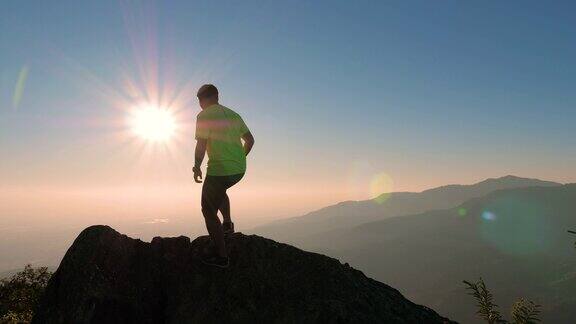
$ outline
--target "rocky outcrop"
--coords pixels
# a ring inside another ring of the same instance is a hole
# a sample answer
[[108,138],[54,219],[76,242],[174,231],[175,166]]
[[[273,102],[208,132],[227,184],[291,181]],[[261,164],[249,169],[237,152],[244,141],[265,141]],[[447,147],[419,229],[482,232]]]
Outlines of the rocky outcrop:
[[70,248],[50,281],[32,323],[354,323],[450,323],[429,308],[411,303],[395,289],[365,276],[359,271],[326,256],[308,252],[258,236],[237,233],[228,238],[230,267],[226,269],[214,268],[202,264],[198,258],[209,243],[209,237],[200,237],[191,242],[188,237],[166,238],[155,238],[149,243],[127,237],[106,226],[92,226],[82,232]]

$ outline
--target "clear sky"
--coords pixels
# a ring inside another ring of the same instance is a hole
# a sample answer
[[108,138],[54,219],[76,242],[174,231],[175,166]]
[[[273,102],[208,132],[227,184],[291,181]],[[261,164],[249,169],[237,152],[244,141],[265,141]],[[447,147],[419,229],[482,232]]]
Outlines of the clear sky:
[[[215,83],[220,89],[222,103],[241,113],[257,139],[249,161],[249,172],[243,184],[233,191],[241,215],[264,219],[294,215],[346,199],[365,199],[381,191],[420,190],[449,183],[469,183],[508,174],[566,182],[576,182],[576,30],[574,1],[249,1],[4,1],[0,1],[0,218],[19,217],[24,214],[87,215],[121,210],[153,210],[155,214],[199,211],[199,186],[192,184],[193,124],[199,108],[193,96],[202,83]],[[144,101],[172,107],[178,124],[177,135],[168,142],[152,144],[132,135],[126,121],[132,109]],[[373,179],[391,179],[390,185],[382,185]]]

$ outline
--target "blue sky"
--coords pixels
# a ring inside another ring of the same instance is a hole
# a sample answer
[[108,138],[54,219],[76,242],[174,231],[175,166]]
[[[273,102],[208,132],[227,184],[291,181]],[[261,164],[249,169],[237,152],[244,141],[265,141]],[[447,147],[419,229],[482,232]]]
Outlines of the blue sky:
[[[6,185],[121,185],[130,181],[123,176],[130,163],[129,153],[118,153],[124,146],[103,139],[119,126],[101,121],[123,119],[123,111],[111,106],[99,86],[122,93],[123,73],[138,79],[138,64],[158,62],[158,83],[163,86],[190,81],[193,88],[205,82],[214,82],[221,90],[222,103],[242,113],[258,140],[251,162],[253,184],[295,187],[322,184],[343,191],[361,164],[360,183],[379,171],[389,174],[398,190],[417,190],[446,183],[467,183],[487,177],[514,174],[567,182],[576,181],[576,138],[573,125],[576,120],[576,25],[573,18],[576,6],[572,1],[489,1],[475,2],[453,1],[230,1],[95,2],[62,1],[54,2],[4,1],[0,2],[0,175]],[[28,68],[21,99],[14,105],[14,91],[23,66]],[[191,143],[184,145],[180,165],[191,162],[192,130],[186,131]],[[191,101],[187,117],[194,116],[199,107]],[[183,179],[182,168],[167,179]]]

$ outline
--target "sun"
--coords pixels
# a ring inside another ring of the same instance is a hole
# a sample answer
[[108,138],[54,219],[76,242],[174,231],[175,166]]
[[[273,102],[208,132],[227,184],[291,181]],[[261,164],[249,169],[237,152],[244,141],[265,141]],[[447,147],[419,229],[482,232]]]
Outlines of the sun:
[[155,106],[146,105],[137,107],[130,113],[129,121],[132,132],[136,135],[145,140],[155,142],[165,142],[172,138],[176,131],[176,122],[174,116],[168,109]]

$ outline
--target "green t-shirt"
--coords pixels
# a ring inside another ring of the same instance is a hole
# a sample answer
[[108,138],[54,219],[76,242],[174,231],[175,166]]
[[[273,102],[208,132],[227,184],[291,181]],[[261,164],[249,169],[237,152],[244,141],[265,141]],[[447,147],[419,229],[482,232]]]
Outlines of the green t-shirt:
[[246,156],[241,141],[241,137],[250,131],[238,113],[217,103],[201,111],[197,116],[196,130],[195,139],[207,139],[207,144],[208,164],[207,175],[222,176],[245,173],[246,169]]

